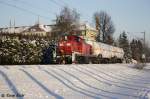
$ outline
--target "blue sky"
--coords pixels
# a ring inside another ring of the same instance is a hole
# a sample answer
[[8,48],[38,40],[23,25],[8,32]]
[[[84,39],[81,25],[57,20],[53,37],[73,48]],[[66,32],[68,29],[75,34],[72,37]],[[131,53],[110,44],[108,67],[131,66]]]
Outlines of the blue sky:
[[[146,36],[147,42],[149,42],[150,43],[149,37],[150,39],[150,0],[0,0],[0,13],[1,11],[0,20],[0,27],[5,27],[9,25],[9,20],[15,18],[16,24],[17,26],[28,25],[34,25],[38,18],[38,14],[44,17],[40,17],[40,19],[41,23],[46,24],[51,24],[55,18],[56,14],[58,14],[60,10],[63,6],[67,4],[70,8],[74,8],[80,13],[81,17],[81,21],[87,21],[90,23],[94,22],[93,21],[92,17],[94,12],[104,10],[102,11],[106,11],[112,18],[112,22],[113,21],[116,28],[116,33],[115,31],[114,37],[118,37],[119,34],[124,30],[131,33],[127,34],[131,40],[131,37],[138,38],[143,38],[143,34],[139,32],[141,32],[146,31]],[[29,10],[32,14],[28,12],[20,10],[2,3],[2,2],[9,3],[9,4],[17,6],[17,7]]]

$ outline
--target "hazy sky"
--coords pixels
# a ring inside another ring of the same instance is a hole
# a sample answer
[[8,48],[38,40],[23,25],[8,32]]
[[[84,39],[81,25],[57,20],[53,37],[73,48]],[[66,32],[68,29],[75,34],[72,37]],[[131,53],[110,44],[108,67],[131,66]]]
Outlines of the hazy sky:
[[74,8],[80,13],[81,17],[81,21],[87,21],[90,23],[94,22],[93,21],[92,17],[94,12],[103,10],[104,11],[105,11],[111,16],[116,28],[116,33],[115,31],[114,37],[118,37],[119,34],[124,30],[131,33],[127,36],[137,38],[143,38],[143,34],[139,32],[141,32],[145,31],[146,33],[146,39],[150,44],[150,0],[0,0],[0,13],[1,11],[0,18],[0,27],[4,27],[9,25],[9,20],[15,18],[16,24],[17,26],[26,25],[34,25],[38,18],[38,15],[43,16],[40,19],[41,23],[46,24],[51,24],[55,18],[56,14],[58,14],[60,10],[64,5],[68,5],[68,7],[73,8]]

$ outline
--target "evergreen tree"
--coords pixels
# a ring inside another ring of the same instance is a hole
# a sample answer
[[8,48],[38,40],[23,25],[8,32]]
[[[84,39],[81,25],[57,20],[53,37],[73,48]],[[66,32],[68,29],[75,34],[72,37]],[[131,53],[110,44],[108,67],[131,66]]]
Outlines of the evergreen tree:
[[148,44],[145,44],[144,50],[145,48],[144,52],[145,51],[146,58],[146,62],[150,62],[150,46],[149,48]]
[[10,64],[40,64],[43,58],[43,56],[45,53],[50,54],[45,51],[49,48],[49,50],[53,49],[49,47],[49,41],[47,41],[43,39],[33,40],[22,38],[20,39],[12,38],[9,36],[5,37],[7,38],[0,39],[0,64],[7,64],[5,65]]
[[126,62],[130,62],[131,56],[131,52],[129,42],[126,34],[124,30],[122,34],[120,34],[119,39],[119,47],[123,48],[124,52],[124,57],[126,61]]
[[143,48],[142,42],[139,40],[137,40],[133,39],[130,44],[132,53],[132,58],[140,62],[142,60]]
[[16,64],[17,63],[19,59],[19,55],[18,50],[19,52],[18,48],[19,50],[19,41],[17,39],[9,38],[7,37],[6,39],[2,39],[1,41],[0,54],[1,52],[0,59],[0,64],[7,64],[5,63],[10,64]]

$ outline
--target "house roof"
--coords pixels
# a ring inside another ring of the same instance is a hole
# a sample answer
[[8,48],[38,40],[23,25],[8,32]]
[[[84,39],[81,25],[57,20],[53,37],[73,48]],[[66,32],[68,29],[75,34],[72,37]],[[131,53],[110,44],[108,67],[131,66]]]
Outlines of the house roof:
[[95,31],[97,32],[97,30],[89,24],[86,22],[80,22],[79,25],[79,29],[82,30],[86,30],[84,29]]
[[51,27],[49,26],[48,26],[41,24],[34,24],[36,25],[32,26],[24,31],[22,32],[36,32],[34,31],[39,32],[50,32],[51,31]]
[[12,27],[0,28],[0,32],[5,33],[18,33],[27,32],[28,30],[28,32],[35,29],[35,31],[41,31],[50,32],[51,30],[51,26],[50,25],[36,24],[32,26],[24,26],[16,27]]

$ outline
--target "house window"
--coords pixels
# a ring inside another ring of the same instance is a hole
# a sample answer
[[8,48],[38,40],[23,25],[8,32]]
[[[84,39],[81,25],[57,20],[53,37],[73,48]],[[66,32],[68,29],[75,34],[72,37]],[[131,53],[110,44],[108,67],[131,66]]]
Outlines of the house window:
[[31,29],[31,31],[35,32],[37,30],[35,29]]

